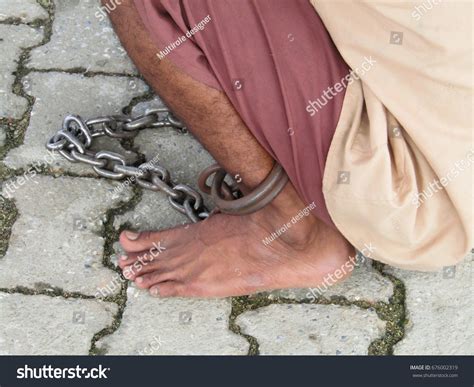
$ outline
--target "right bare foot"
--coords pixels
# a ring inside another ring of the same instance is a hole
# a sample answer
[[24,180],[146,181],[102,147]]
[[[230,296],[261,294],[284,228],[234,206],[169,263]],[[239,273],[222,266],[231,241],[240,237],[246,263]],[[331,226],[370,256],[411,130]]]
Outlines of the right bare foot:
[[[260,211],[246,216],[235,216],[219,214],[199,223],[162,231],[137,233],[126,231],[121,234],[120,241],[127,254],[119,263],[126,277],[134,281],[139,288],[148,289],[152,295],[167,297],[173,296],[192,297],[220,297],[245,295],[260,291],[296,287],[315,287],[323,283],[324,278],[343,266],[356,252],[340,233],[327,226],[310,214],[303,217],[272,242],[267,245],[262,241],[287,223],[305,207],[297,195],[292,185],[288,184],[279,196],[269,205]],[[150,253],[150,249],[155,252],[154,257]]]

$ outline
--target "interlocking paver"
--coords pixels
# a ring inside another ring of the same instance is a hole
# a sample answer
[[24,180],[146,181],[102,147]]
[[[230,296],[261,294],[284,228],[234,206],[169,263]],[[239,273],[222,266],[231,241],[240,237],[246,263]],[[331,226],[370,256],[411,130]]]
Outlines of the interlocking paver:
[[92,338],[95,333],[110,325],[117,310],[117,306],[112,303],[82,299],[64,299],[60,297],[51,297],[39,295],[33,296],[18,294],[10,294],[0,293],[0,351],[0,355],[87,355],[90,347]]
[[344,281],[333,285],[328,281],[327,283],[315,288],[291,289],[271,292],[268,297],[273,298],[282,297],[297,300],[313,300],[319,297],[329,298],[342,296],[346,298],[350,301],[367,301],[373,303],[380,301],[388,302],[393,293],[393,286],[391,282],[372,267],[372,260],[366,259],[357,266],[356,266],[350,277]]
[[[56,72],[49,73],[33,73],[23,79],[25,91],[36,98],[31,115],[31,119],[25,135],[24,144],[10,151],[5,160],[5,164],[13,168],[23,168],[44,157],[46,141],[61,128],[63,118],[69,114],[76,114],[85,119],[94,117],[121,113],[121,109],[129,104],[132,98],[143,94],[148,89],[144,83],[134,78],[105,76],[86,77],[81,75]],[[50,166],[61,171],[68,171],[78,173],[91,173],[91,168],[80,163],[72,164],[59,157],[56,162]],[[119,144],[117,140],[109,138],[100,138],[95,141],[97,149],[105,149],[124,154],[128,153]],[[128,151],[129,157],[133,157],[134,153]],[[129,85],[133,82],[133,86]]]
[[[143,292],[138,292],[133,288],[129,288],[127,304],[120,328],[113,334],[99,341],[97,345],[100,349],[108,354],[137,354],[144,353],[158,355],[194,355],[198,354],[207,355],[245,355],[248,350],[248,342],[243,338],[231,332],[228,328],[228,317],[230,313],[230,300],[165,299],[154,298]],[[150,346],[157,348],[150,353],[147,349]],[[161,341],[161,345],[153,344]]]
[[[21,50],[35,45],[41,42],[44,33],[39,29],[35,29],[25,25],[0,25],[0,59],[0,117],[19,118],[25,113],[29,102],[24,98],[13,93],[12,88],[15,78],[14,73],[17,67],[17,62],[21,54]],[[0,14],[2,9],[0,5]]]
[[53,26],[53,34],[50,42],[32,51],[30,66],[38,69],[53,68],[64,69],[83,68],[89,71],[96,71],[135,74],[136,70],[118,40],[107,17],[103,21],[94,15],[99,11],[100,0],[55,0],[56,10]]
[[26,23],[38,19],[46,19],[48,16],[47,12],[34,0],[0,0],[0,21],[6,20],[10,18],[19,18],[22,22]]
[[99,287],[103,287],[113,280],[115,273],[102,265],[104,239],[99,234],[106,210],[129,198],[130,190],[124,190],[118,199],[111,199],[110,193],[116,184],[104,180],[66,177],[55,178],[30,174],[3,183],[3,195],[8,194],[13,197],[20,214],[13,226],[9,246],[5,256],[0,259],[0,288],[11,288],[22,286],[29,288],[39,288],[47,284],[68,291],[80,292],[89,295],[95,295]]
[[272,305],[244,313],[236,319],[236,323],[242,328],[243,332],[256,338],[259,344],[260,354],[265,355],[362,355],[367,354],[367,348],[371,342],[382,335],[386,324],[377,318],[375,311],[362,310],[354,306],[295,304],[297,305]]
[[395,275],[404,282],[406,289],[406,300],[409,320],[405,333],[405,338],[395,346],[394,354],[403,355],[472,355],[474,351],[474,333],[473,328],[474,315],[472,286],[473,282],[473,254],[471,254],[458,266],[447,267],[438,272],[428,273],[407,271],[390,268],[387,271]]

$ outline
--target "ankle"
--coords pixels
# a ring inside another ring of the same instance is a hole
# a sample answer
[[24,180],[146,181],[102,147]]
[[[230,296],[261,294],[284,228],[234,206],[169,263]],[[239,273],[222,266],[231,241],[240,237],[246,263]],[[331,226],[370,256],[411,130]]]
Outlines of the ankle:
[[313,244],[320,228],[320,221],[309,212],[303,210],[307,207],[299,197],[291,183],[288,183],[276,199],[263,209],[256,213],[252,214],[254,222],[264,227],[270,234],[277,231],[283,227],[287,230],[279,237],[280,241],[296,250],[302,250]]

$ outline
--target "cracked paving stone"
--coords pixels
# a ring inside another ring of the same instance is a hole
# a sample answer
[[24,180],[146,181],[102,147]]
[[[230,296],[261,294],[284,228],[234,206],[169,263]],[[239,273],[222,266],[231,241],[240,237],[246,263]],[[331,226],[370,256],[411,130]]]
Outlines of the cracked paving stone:
[[26,23],[31,22],[36,19],[47,19],[48,15],[46,11],[38,4],[36,0],[0,0],[0,22],[10,18],[17,18],[21,19],[21,22]]
[[113,317],[117,310],[117,306],[112,303],[82,299],[64,299],[60,297],[51,297],[39,295],[33,296],[18,294],[12,294],[0,293],[0,351],[0,355],[87,355],[90,347],[93,335],[112,323]]
[[119,329],[111,335],[100,340],[97,344],[100,351],[109,355],[129,354],[166,355],[245,355],[248,351],[249,344],[245,339],[231,332],[228,328],[228,320],[231,310],[231,304],[229,299],[213,300],[185,299],[164,299],[154,298],[145,293],[129,287],[127,305]]
[[372,261],[365,257],[355,268],[351,276],[344,281],[331,285],[329,281],[327,285],[322,285],[318,288],[312,288],[312,293],[310,288],[294,289],[288,289],[265,293],[269,299],[273,299],[282,297],[300,301],[317,299],[321,296],[328,299],[335,297],[344,297],[351,302],[358,301],[367,301],[373,303],[381,301],[388,302],[393,293],[393,284],[372,267]]
[[275,304],[244,313],[236,318],[236,322],[242,329],[243,333],[250,335],[258,341],[261,355],[367,355],[370,343],[383,335],[385,328],[385,323],[379,319],[374,311],[364,310],[354,306],[324,305],[311,305],[305,304],[287,305]]
[[399,355],[472,355],[474,351],[474,331],[473,324],[474,318],[472,282],[473,278],[473,256],[472,252],[460,265],[447,267],[437,272],[424,272],[406,271],[393,268],[386,269],[387,272],[393,274],[405,284],[406,290],[406,303],[408,323],[405,329],[405,337],[394,347],[394,354]]
[[[0,78],[0,117],[20,118],[26,110],[28,106],[28,101],[24,98],[13,93],[12,88],[15,78],[14,73],[17,67],[17,62],[21,53],[21,50],[35,45],[41,42],[43,35],[42,29],[34,29],[25,25],[0,25],[0,51],[3,55],[0,55],[0,67],[1,71]],[[0,0],[0,10],[2,9]]]
[[[25,135],[24,143],[17,148],[12,149],[5,158],[5,164],[13,168],[27,167],[37,160],[43,159],[46,153],[45,144],[50,137],[59,130],[66,115],[71,114],[79,115],[84,119],[121,113],[121,109],[129,104],[132,98],[139,96],[146,92],[148,88],[143,82],[134,78],[124,77],[98,76],[90,78],[75,74],[67,74],[55,72],[49,73],[40,73],[34,72],[22,80],[26,92],[36,98],[31,114],[31,119]],[[127,161],[134,159],[136,155],[132,152],[126,151],[122,148],[117,140],[109,137],[105,137],[94,140],[93,150],[101,149],[113,151],[127,156]],[[61,172],[66,171],[82,174],[94,175],[91,167],[80,163],[73,164],[59,157],[51,167]],[[129,89],[129,84],[131,80],[136,82],[135,89]]]
[[138,73],[116,36],[107,17],[102,20],[94,15],[99,11],[100,0],[83,0],[79,1],[63,0],[55,0],[56,8],[52,39],[49,43],[32,51],[30,66],[39,69],[57,68],[62,69],[84,68],[90,71],[97,71],[132,74]]
[[113,199],[111,193],[116,185],[105,180],[82,178],[38,176],[31,173],[8,181],[3,184],[3,196],[12,196],[20,214],[13,226],[8,249],[4,257],[0,259],[0,288],[12,288],[20,286],[39,290],[46,284],[66,291],[77,292],[88,295],[95,295],[99,288],[106,286],[113,280],[116,273],[102,265],[104,239],[99,233],[103,224],[105,212],[118,204],[120,200],[128,200],[131,192],[127,189],[120,195],[120,199]]

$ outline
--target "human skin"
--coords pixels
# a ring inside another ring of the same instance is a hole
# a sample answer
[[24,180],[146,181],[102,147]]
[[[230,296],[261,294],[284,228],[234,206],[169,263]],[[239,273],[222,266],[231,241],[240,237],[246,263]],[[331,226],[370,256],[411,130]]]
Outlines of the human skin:
[[[307,207],[289,182],[274,201],[261,210],[250,215],[236,216],[217,214],[202,222],[161,231],[146,231],[142,232],[124,231],[120,236],[120,242],[126,253],[118,262],[125,276],[136,283],[137,287],[149,290],[152,295],[164,297],[176,296],[189,297],[219,297],[243,295],[265,290],[296,287],[315,287],[322,283],[325,277],[331,275],[355,255],[354,249],[341,234],[312,215],[303,217],[283,234],[267,246],[261,241]],[[239,174],[242,179],[241,187],[245,191],[253,190],[267,175],[275,162],[258,143],[235,110],[224,93],[209,87],[188,76],[166,58],[159,60],[156,55],[158,51],[142,22],[132,0],[125,0],[109,16],[124,47],[140,72],[149,84],[168,106],[187,126],[193,134],[226,171],[234,175]],[[149,250],[158,243],[165,248],[158,256],[150,258]],[[140,265],[140,270],[133,270],[136,261],[149,259],[148,265]],[[348,273],[337,280],[345,278]]]

